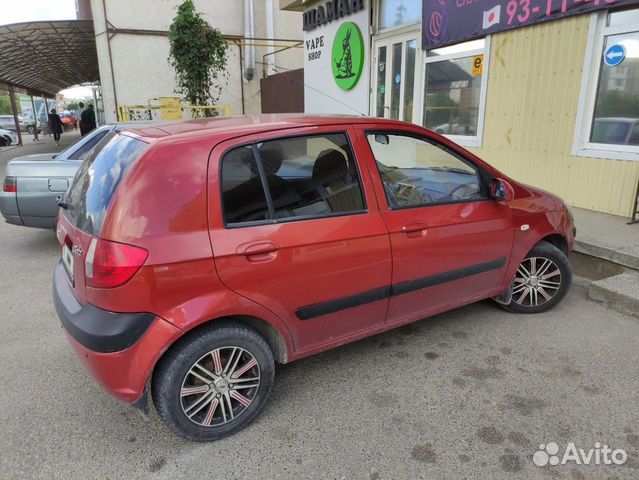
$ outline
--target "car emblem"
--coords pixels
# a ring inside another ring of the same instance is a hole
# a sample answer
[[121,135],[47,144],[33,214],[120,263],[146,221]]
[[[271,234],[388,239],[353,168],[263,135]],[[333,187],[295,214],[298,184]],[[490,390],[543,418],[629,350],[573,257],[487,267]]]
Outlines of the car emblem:
[[82,248],[76,245],[77,246],[73,246],[72,251],[73,254],[77,256],[81,256],[83,255],[83,251]]

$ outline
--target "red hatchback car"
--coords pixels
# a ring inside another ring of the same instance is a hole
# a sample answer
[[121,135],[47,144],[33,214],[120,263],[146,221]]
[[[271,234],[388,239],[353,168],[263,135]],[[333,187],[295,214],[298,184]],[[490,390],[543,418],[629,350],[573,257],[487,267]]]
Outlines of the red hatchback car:
[[110,394],[147,412],[149,391],[158,412],[174,432],[192,440],[214,440],[235,432],[255,418],[265,405],[273,384],[275,362],[285,363],[491,296],[511,312],[544,312],[562,299],[571,284],[571,269],[567,257],[573,245],[575,231],[569,211],[558,197],[512,180],[448,139],[412,124],[372,118],[277,115],[226,119],[210,119],[155,126],[126,127],[108,134],[81,167],[67,196],[61,200],[57,232],[63,256],[54,273],[54,303],[68,338],[83,365]]

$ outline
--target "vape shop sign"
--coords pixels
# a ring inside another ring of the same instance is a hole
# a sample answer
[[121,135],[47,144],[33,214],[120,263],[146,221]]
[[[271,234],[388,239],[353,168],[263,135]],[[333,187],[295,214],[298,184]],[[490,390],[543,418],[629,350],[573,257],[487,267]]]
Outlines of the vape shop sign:
[[636,4],[638,0],[423,0],[422,43],[425,49],[431,49],[482,37],[489,34],[581,14],[589,13],[597,10]]
[[304,57],[305,113],[342,113],[356,115],[367,114],[369,110],[369,81],[370,73],[366,66],[370,53],[370,16],[371,0],[325,0],[318,2],[307,2],[312,5],[303,13],[304,29]]
[[323,53],[323,49],[325,45],[325,35],[318,35],[305,40],[305,48],[307,55],[307,61],[312,62],[320,59]]

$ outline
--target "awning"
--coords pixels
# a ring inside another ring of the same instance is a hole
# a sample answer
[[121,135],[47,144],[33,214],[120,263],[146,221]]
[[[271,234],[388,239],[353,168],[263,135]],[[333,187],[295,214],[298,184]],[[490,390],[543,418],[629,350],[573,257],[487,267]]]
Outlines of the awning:
[[99,73],[93,22],[84,20],[52,21],[30,22],[0,26],[0,88],[6,89],[10,86],[25,89],[27,94],[53,96],[62,89],[79,84],[99,81]]

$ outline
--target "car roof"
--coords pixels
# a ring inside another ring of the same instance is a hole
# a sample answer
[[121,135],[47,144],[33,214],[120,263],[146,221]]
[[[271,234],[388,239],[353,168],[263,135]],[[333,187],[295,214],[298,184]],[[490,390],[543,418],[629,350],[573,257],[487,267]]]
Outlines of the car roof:
[[151,142],[170,136],[182,136],[187,134],[201,136],[214,135],[223,136],[248,135],[261,132],[309,126],[323,126],[351,124],[387,124],[389,128],[407,125],[404,122],[373,117],[341,115],[278,114],[260,114],[262,115],[205,118],[175,122],[155,122],[144,125],[125,124],[118,124],[118,130],[132,133],[134,135]]

